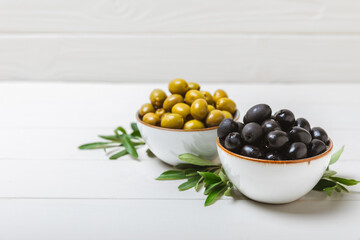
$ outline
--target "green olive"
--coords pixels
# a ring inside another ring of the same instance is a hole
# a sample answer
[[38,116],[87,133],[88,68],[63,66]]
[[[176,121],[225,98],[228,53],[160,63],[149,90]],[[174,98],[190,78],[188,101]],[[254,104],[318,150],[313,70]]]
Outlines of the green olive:
[[162,120],[166,115],[171,114],[169,112],[165,112],[160,118]]
[[227,93],[223,90],[221,89],[217,89],[219,90],[216,90],[213,96],[213,100],[215,103],[221,98],[226,98],[228,97]]
[[159,116],[160,119],[166,112],[165,109],[161,108],[160,108],[156,110],[155,113],[155,114]]
[[185,98],[185,102],[189,105],[191,106],[193,102],[197,99],[205,99],[205,97],[199,92],[201,91],[195,90],[190,90],[186,93]]
[[214,103],[213,97],[212,96],[209,92],[205,91],[201,91],[200,93],[204,96],[206,101],[207,101],[208,104],[213,105]]
[[142,105],[140,109],[139,113],[141,117],[145,115],[145,114],[150,112],[154,113],[155,111],[155,110],[152,104],[148,103],[146,103]]
[[184,123],[184,119],[183,118],[180,114],[174,113],[170,113],[165,115],[164,115],[161,121],[161,127],[168,128],[176,129],[180,129],[183,128]]
[[205,99],[196,99],[191,106],[191,115],[195,118],[193,119],[201,120],[205,118],[207,116],[208,112],[208,105]]
[[188,90],[188,83],[183,79],[177,78],[179,79],[174,79],[171,81],[170,82],[168,86],[169,90],[172,94],[177,94],[184,95]]
[[220,110],[224,110],[230,112],[232,114],[234,114],[236,110],[236,106],[235,102],[228,98],[221,98],[217,100],[216,104],[216,108]]
[[233,117],[231,113],[225,110],[221,111],[224,113],[226,119],[227,118],[233,119]]
[[155,126],[159,124],[160,123],[160,119],[159,116],[154,113],[148,113],[144,115],[142,120],[147,123],[152,125],[156,125]]
[[151,92],[150,96],[150,100],[153,106],[157,108],[161,108],[163,104],[163,103],[167,97],[166,93],[163,90],[159,89],[155,89]]
[[198,120],[189,120],[191,121],[187,121],[184,125],[184,129],[186,130],[197,129],[205,128],[205,127],[204,123]]
[[216,109],[215,108],[213,105],[212,105],[208,105],[208,112],[210,112]]
[[189,90],[200,90],[200,85],[196,83],[192,82],[189,82],[188,84]]
[[172,108],[172,113],[177,113],[181,115],[182,115],[182,116],[185,120],[186,118],[190,113],[190,106],[184,103],[179,103],[175,104]]
[[219,110],[212,110],[208,115],[206,119],[206,125],[207,127],[211,127],[218,126],[225,118],[225,116],[223,112]]
[[170,112],[173,106],[178,103],[183,103],[184,101],[183,97],[181,95],[177,94],[173,94],[169,96],[165,99],[165,100],[163,104],[163,108],[164,108],[166,112]]

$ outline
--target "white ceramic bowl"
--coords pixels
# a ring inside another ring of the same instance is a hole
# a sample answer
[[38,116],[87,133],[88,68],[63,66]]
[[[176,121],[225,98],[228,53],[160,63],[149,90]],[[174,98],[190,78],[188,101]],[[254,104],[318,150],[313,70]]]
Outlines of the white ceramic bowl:
[[219,157],[224,169],[232,183],[237,187],[239,191],[249,198],[261,202],[275,204],[289,203],[298,199],[307,194],[315,186],[322,176],[330,161],[333,144],[331,140],[328,150],[317,156],[310,158],[286,161],[276,161],[250,158],[233,153],[223,147],[217,138],[217,146]]
[[[191,130],[175,129],[164,128],[151,125],[142,121],[137,112],[136,116],[139,130],[148,147],[159,159],[171,165],[176,165],[184,162],[178,159],[178,155],[185,153],[191,153],[203,158],[210,160],[214,160],[218,156],[216,148],[217,127]],[[234,119],[237,120],[239,117],[239,111],[236,111]]]

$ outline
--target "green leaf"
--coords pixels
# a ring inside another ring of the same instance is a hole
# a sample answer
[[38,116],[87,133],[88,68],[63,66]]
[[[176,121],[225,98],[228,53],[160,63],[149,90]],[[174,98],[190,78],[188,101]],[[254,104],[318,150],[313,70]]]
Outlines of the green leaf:
[[227,187],[227,186],[220,188],[213,191],[209,193],[209,194],[207,198],[206,197],[205,204],[203,205],[208,206],[212,204],[218,199],[222,196]]
[[340,150],[339,150],[331,156],[331,159],[329,165],[331,165],[337,162],[344,150],[344,146],[342,146]]
[[190,169],[185,169],[185,171],[184,171],[187,177],[194,176],[194,175],[198,175],[198,173],[196,169],[188,168]]
[[325,179],[320,179],[320,180],[315,186],[313,189],[313,190],[320,191],[324,191],[324,189],[331,187],[335,187],[336,185],[336,183],[332,181]]
[[178,188],[180,191],[184,191],[189,189],[195,187],[197,183],[201,177],[198,175],[190,177],[189,177],[187,182],[184,183],[178,186]]
[[78,147],[78,148],[82,150],[99,149],[113,147],[119,147],[119,145],[112,145],[115,143],[107,142],[95,142],[93,143],[85,144]]
[[219,176],[223,182],[227,182],[229,180],[226,174],[222,171],[220,171],[219,174]]
[[198,191],[200,190],[203,185],[203,179],[205,178],[201,177],[198,181],[196,185],[195,186],[195,190]]
[[204,182],[209,185],[213,184],[217,182],[222,182],[220,177],[213,173],[209,172],[197,172],[201,175],[200,176],[204,177]]
[[122,127],[120,126],[116,128],[114,132],[115,132],[116,136],[120,136],[119,135],[118,131],[121,131],[125,136],[127,134],[126,130]]
[[178,170],[169,170],[164,172],[155,180],[174,180],[185,179],[186,177],[184,171]]
[[125,149],[121,151],[109,157],[111,158],[108,159],[113,160],[114,160],[119,158],[123,156],[128,154],[127,150]]
[[333,185],[335,186],[324,188],[323,190],[328,194],[326,195],[331,196],[333,191],[333,189],[334,191],[337,185]]
[[216,188],[219,188],[217,187],[221,186],[225,184],[222,182],[218,182],[207,186],[204,192],[205,195],[207,195],[213,190]]
[[232,192],[233,187],[229,187],[224,193],[225,196],[232,197],[232,195],[231,190]]
[[349,192],[349,190],[347,188],[340,184],[338,184],[336,185],[344,191],[347,192]]
[[130,136],[136,138],[141,138],[141,135],[139,131],[135,131],[131,133]]
[[136,132],[134,131],[139,131],[138,127],[136,123],[133,122],[130,124],[133,131]]
[[356,185],[356,184],[360,183],[360,181],[359,181],[352,179],[347,179],[339,177],[330,177],[330,179],[336,181],[345,185],[348,186]]
[[137,152],[135,148],[128,135],[124,135],[123,138],[123,145],[127,151],[131,155],[135,158],[139,157],[138,156]]
[[99,135],[99,137],[105,139],[105,140],[109,140],[114,142],[118,142],[121,143],[122,141],[123,136],[121,135],[118,136],[114,135],[104,136],[106,135]]
[[322,177],[323,178],[327,178],[332,176],[336,174],[337,174],[337,172],[332,170],[329,170],[325,171],[325,172]]
[[178,156],[179,159],[187,163],[199,166],[217,166],[217,164],[216,164],[211,161],[204,159],[201,158],[189,153],[185,153]]
[[155,158],[156,157],[154,153],[149,149],[147,149],[146,152],[148,157],[153,158]]

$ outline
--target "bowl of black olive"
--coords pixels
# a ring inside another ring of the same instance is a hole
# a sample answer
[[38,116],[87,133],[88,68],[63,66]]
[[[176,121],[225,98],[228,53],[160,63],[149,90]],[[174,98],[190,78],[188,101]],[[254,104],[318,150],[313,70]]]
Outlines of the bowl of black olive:
[[238,122],[231,119],[223,119],[217,130],[217,149],[224,169],[232,182],[243,194],[252,199],[261,202],[277,204],[292,202],[307,194],[318,182],[329,164],[333,144],[323,127],[311,127],[310,123],[304,118],[296,118],[293,112],[287,109],[281,109],[273,114],[271,107],[266,104],[257,104],[249,109],[243,117],[243,122]]

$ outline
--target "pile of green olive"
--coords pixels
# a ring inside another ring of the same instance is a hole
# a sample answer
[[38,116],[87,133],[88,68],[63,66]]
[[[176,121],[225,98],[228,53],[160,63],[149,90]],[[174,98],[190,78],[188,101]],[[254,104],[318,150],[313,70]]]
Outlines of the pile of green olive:
[[139,113],[140,118],[145,122],[152,125],[175,129],[183,129],[187,130],[218,126],[225,118],[229,118],[233,119],[233,116],[236,111],[236,105],[234,101],[228,98],[227,92],[218,88],[212,96],[208,91],[200,91],[199,83],[187,82],[183,79],[175,79],[169,82],[168,88],[171,94],[168,96],[162,89],[154,89],[150,95],[150,103],[146,103],[141,106]]

